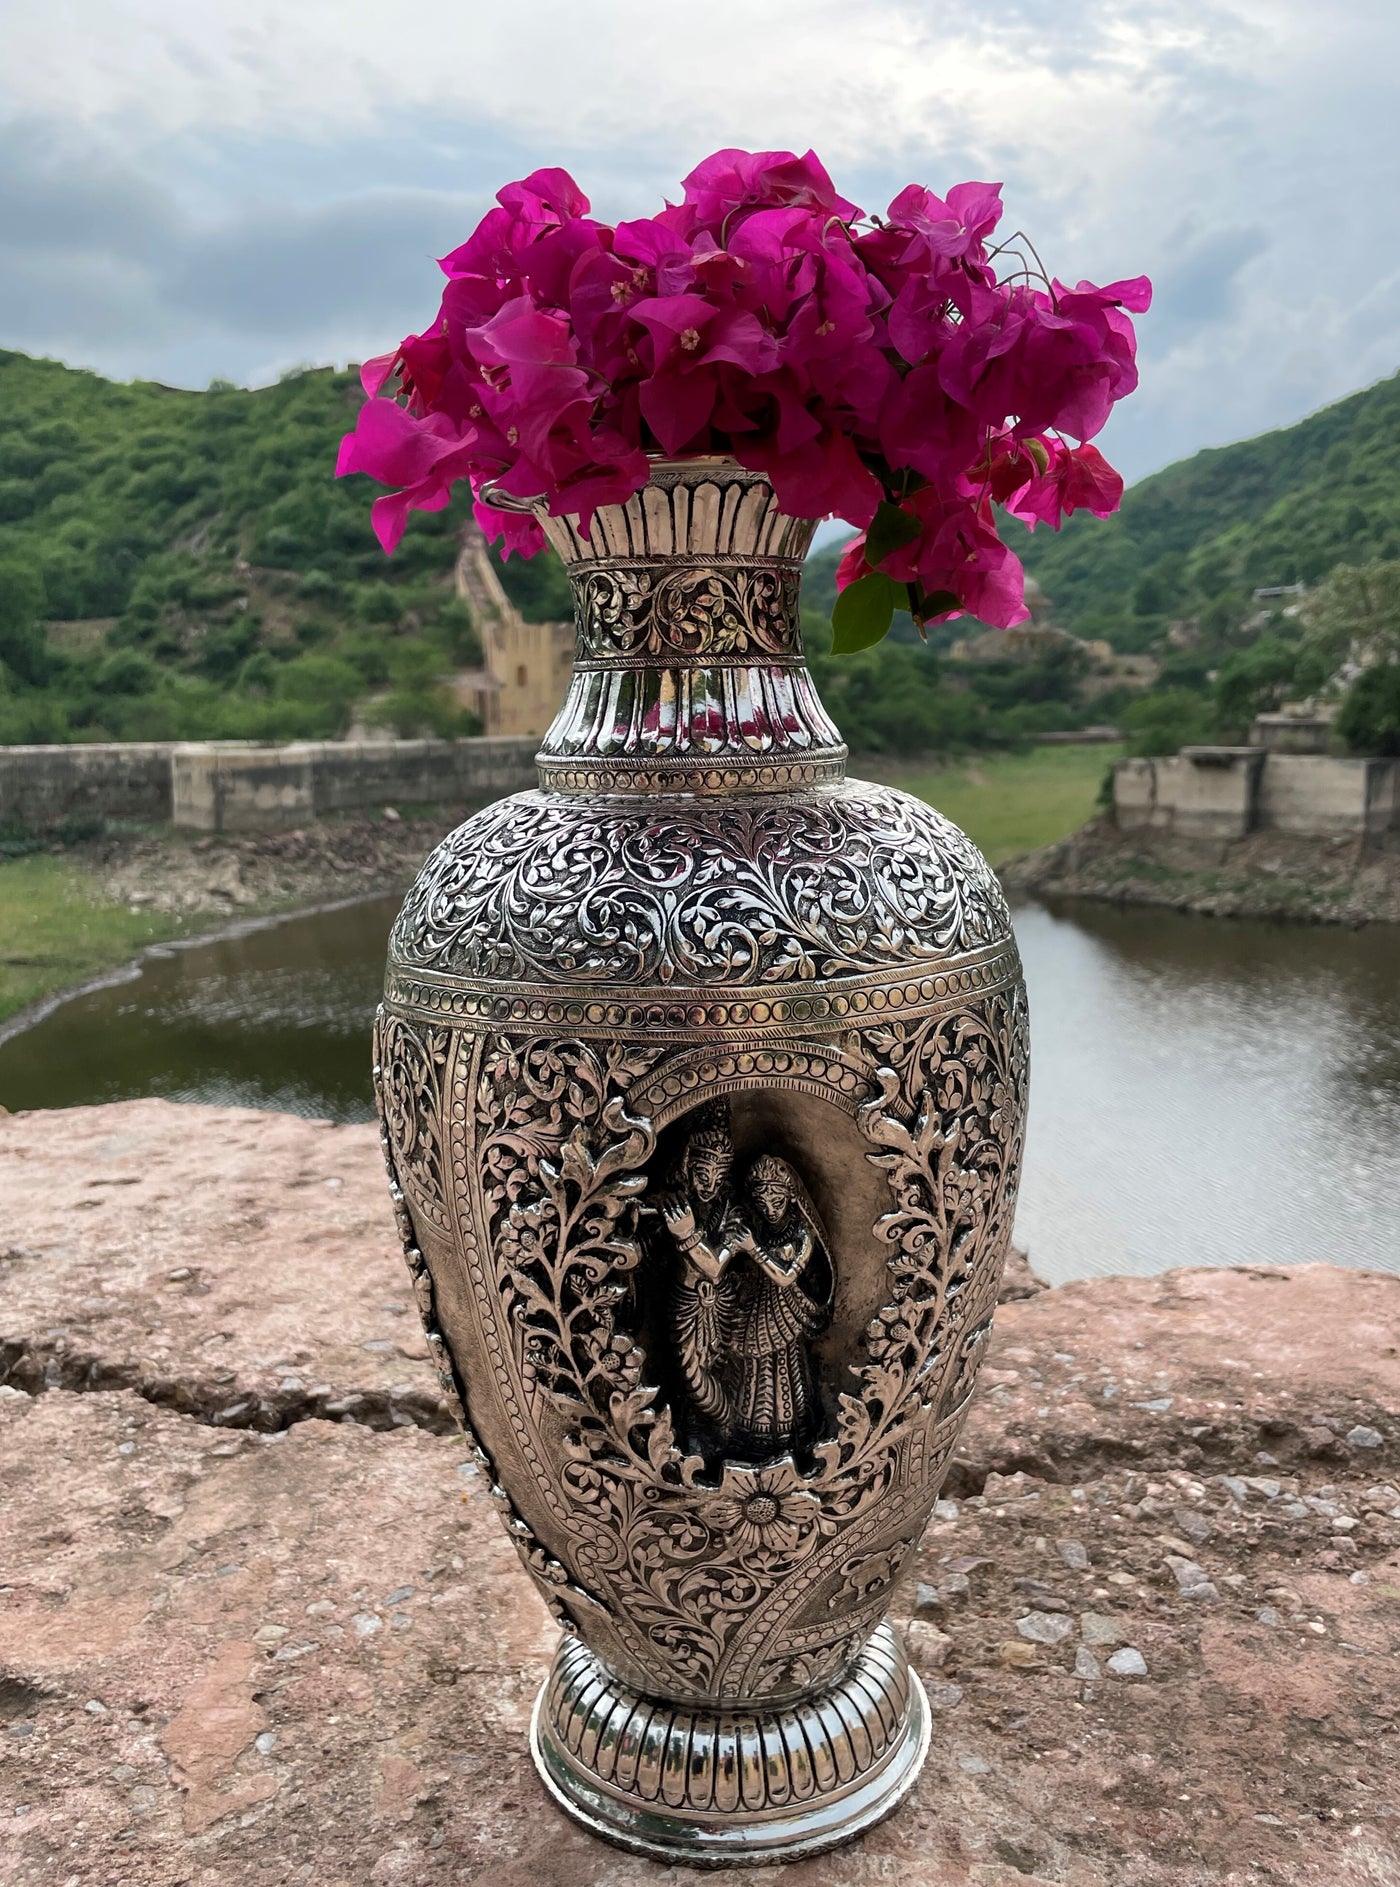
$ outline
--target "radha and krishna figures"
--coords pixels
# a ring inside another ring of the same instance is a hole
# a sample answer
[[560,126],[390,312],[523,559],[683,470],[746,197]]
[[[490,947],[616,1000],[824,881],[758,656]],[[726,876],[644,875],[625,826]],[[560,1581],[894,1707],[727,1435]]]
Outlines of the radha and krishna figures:
[[678,1165],[677,1183],[661,1203],[663,1221],[679,1255],[679,1276],[673,1296],[673,1331],[686,1397],[696,1424],[715,1435],[725,1453],[753,1460],[791,1451],[811,1441],[820,1418],[813,1383],[809,1344],[828,1321],[834,1281],[825,1230],[798,1174],[787,1161],[766,1152],[752,1159],[737,1182],[727,1104],[719,1102],[698,1110]]

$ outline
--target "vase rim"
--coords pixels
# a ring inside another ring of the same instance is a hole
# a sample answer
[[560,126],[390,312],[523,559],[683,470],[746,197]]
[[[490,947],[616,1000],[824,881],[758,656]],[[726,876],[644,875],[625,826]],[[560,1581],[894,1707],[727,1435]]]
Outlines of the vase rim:
[[[708,453],[680,454],[649,451],[645,453],[650,473],[711,467],[733,472],[750,479],[771,485],[770,475],[765,471],[746,467],[731,453]],[[499,481],[488,480],[477,495],[477,501],[499,511],[521,514],[534,513],[547,502],[545,493],[527,497],[499,491]],[[576,521],[580,513],[551,514]]]

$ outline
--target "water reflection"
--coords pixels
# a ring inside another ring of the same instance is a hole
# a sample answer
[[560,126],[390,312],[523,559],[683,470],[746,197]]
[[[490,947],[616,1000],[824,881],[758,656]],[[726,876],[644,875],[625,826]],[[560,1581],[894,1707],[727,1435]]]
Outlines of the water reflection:
[[1323,1261],[1400,1270],[1400,937],[1381,926],[1360,932],[1222,923],[1165,913],[1082,906],[1054,911],[1030,904],[1016,913],[1031,995],[1034,1072],[1027,1166],[1017,1229],[1039,1271],[1056,1281],[1105,1271],[1155,1272],[1171,1265]]
[[137,979],[74,998],[33,1028],[0,1046],[0,1103],[10,1108],[64,1106],[150,1095],[176,1100],[254,1106],[347,1122],[372,1119],[367,1026],[380,992],[388,930],[399,899],[384,898],[303,917],[219,942],[151,954]]
[[[1400,934],[1380,926],[1358,933],[1211,922],[1170,913],[1025,905],[1016,917],[1032,998],[1034,1072],[1031,1123],[1018,1232],[1039,1271],[1056,1281],[1105,1272],[1154,1272],[1172,1265],[1323,1261],[1400,1268]],[[268,1107],[337,1120],[370,1119],[367,1027],[378,993],[394,899],[383,899],[151,959],[138,979],[67,1002],[37,1027],[0,1046],[0,1102],[8,1107],[61,1106],[141,1095]]]

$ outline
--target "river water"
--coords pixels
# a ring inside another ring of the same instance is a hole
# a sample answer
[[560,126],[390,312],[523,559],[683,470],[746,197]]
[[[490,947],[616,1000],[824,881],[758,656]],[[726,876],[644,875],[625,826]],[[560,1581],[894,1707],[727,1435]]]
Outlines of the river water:
[[[1224,922],[1155,911],[1023,904],[1015,914],[1032,1003],[1032,1108],[1018,1234],[1038,1272],[1052,1281],[1116,1272],[1151,1273],[1176,1265],[1328,1262],[1400,1270],[1400,933],[1381,925],[1358,932]],[[13,1111],[148,1096],[273,1108],[345,1122],[370,1119],[367,1030],[378,992],[394,898],[296,919],[229,939],[152,955],[136,978],[63,1002],[41,1023],[0,1045],[0,1103]]]

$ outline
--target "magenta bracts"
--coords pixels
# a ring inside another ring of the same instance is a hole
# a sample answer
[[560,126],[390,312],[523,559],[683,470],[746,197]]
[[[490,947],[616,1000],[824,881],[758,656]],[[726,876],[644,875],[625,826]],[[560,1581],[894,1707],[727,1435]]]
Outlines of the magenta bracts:
[[[362,471],[397,489],[373,505],[374,528],[387,551],[396,547],[411,509],[440,509],[461,477],[587,520],[598,505],[622,502],[647,481],[649,454],[723,453],[770,476],[782,508],[794,516],[840,516],[862,530],[840,565],[837,648],[878,640],[897,605],[926,623],[966,612],[1002,628],[1025,619],[1022,566],[996,533],[995,503],[1031,528],[1084,508],[1101,517],[1117,508],[1123,481],[1090,442],[1137,380],[1132,315],[1150,305],[1146,278],[1070,288],[1044,277],[1022,237],[993,242],[1003,210],[998,185],[962,183],[941,197],[911,184],[881,217],[868,217],[837,193],[815,154],[718,152],[687,177],[681,202],[646,220],[601,224],[568,173],[547,169],[505,187],[473,235],[440,263],[448,280],[435,323],[362,370],[368,400],[341,449],[337,473]],[[477,505],[485,531],[527,557],[544,544],[533,518]]]

